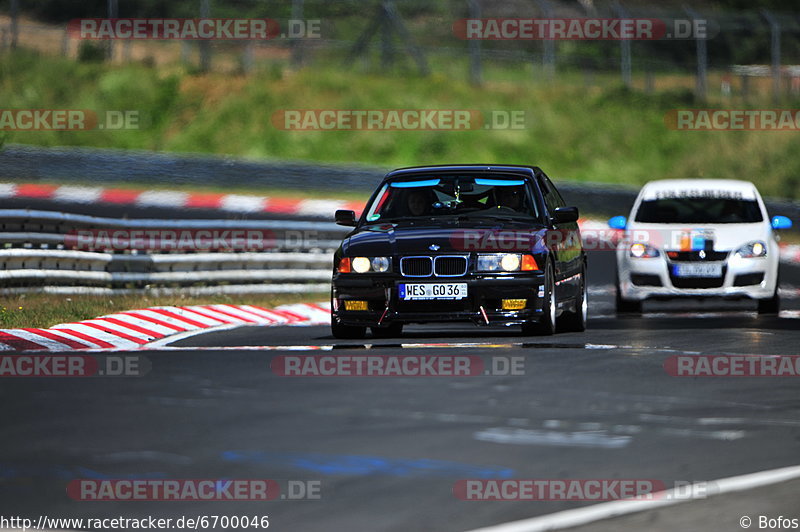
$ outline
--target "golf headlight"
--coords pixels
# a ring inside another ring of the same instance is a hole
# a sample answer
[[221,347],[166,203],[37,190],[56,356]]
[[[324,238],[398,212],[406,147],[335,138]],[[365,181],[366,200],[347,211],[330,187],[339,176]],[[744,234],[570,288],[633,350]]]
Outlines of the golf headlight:
[[384,272],[388,271],[390,263],[388,257],[355,257],[351,259],[352,271],[356,273],[379,272]]
[[760,241],[756,241],[747,244],[739,248],[735,253],[738,257],[743,258],[750,258],[765,257],[767,253],[766,245]]
[[479,254],[477,260],[477,270],[485,272],[499,272],[497,271],[508,272],[519,271],[521,264],[521,254]]
[[630,256],[634,258],[654,258],[659,256],[659,251],[655,248],[643,243],[635,243],[630,246]]

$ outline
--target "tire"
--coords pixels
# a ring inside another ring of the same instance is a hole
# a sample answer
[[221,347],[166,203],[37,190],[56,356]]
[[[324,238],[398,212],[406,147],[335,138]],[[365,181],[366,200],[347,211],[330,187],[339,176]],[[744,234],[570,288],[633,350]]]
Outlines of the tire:
[[392,338],[397,337],[401,335],[403,330],[403,323],[394,323],[386,327],[372,327],[370,328],[373,338]]
[[777,286],[775,293],[771,298],[762,300],[758,300],[758,315],[778,315],[780,308],[780,297],[777,291]]
[[331,330],[334,337],[338,339],[363,339],[366,335],[366,327],[360,326],[351,326],[339,324],[332,321],[331,324]]
[[574,310],[569,312],[565,312],[558,321],[559,329],[568,332],[583,332],[586,328],[588,313],[588,297],[585,266],[581,272],[581,283],[579,295],[576,300]]
[[556,309],[555,284],[552,263],[548,261],[545,272],[545,282],[544,286],[545,290],[543,307],[541,317],[534,322],[527,323],[522,326],[522,331],[524,335],[541,335],[546,336],[553,335],[556,330]]
[[615,306],[617,314],[642,314],[642,302],[640,301],[625,299],[621,297],[621,289],[617,283],[616,290]]

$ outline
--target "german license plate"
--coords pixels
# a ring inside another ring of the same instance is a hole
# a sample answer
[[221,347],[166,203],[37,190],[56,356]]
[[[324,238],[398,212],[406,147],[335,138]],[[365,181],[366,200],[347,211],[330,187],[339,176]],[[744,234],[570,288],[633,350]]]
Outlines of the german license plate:
[[675,275],[679,277],[722,277],[722,264],[678,264],[673,266]]
[[401,300],[459,300],[467,297],[467,283],[402,283],[398,285],[398,295]]

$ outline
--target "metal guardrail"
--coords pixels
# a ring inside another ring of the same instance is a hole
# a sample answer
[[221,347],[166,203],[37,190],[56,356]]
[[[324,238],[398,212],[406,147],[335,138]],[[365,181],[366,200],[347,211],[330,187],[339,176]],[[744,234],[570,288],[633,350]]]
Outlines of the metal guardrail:
[[[0,151],[0,175],[12,176],[17,180],[35,183],[40,181],[66,183],[118,183],[127,181],[144,184],[168,182],[178,184],[205,185],[219,184],[220,179],[232,186],[261,186],[291,190],[348,190],[368,196],[390,168],[364,166],[265,161],[253,161],[227,157],[157,153],[138,151],[91,148],[46,148],[14,144],[9,144]],[[640,187],[632,186],[570,181],[556,174],[556,184],[567,202],[580,208],[582,213],[613,216],[619,214],[628,215]],[[791,218],[797,223],[800,218],[800,204],[795,200],[766,197],[765,201],[770,215],[782,214]]]
[[143,150],[130,150],[69,147],[47,148],[16,144],[6,144],[0,152],[0,175],[11,177],[15,180],[33,182],[47,180],[66,184],[72,182],[102,184],[131,182],[145,185],[158,183],[217,186],[222,182],[229,186],[266,187],[293,190],[350,190],[369,194],[389,168],[360,165],[327,164],[284,161],[259,161],[208,155],[192,155],[148,152]]
[[[0,211],[0,294],[43,291],[62,293],[131,293],[159,291],[164,294],[179,292],[198,293],[215,293],[284,292],[291,284],[291,291],[315,291],[327,289],[331,274],[332,253],[348,230],[332,223],[276,220],[173,220],[105,218],[56,212],[13,209]],[[139,233],[158,235],[164,232],[198,234],[204,232],[225,234],[249,231],[268,238],[260,240],[258,249],[244,248],[233,250],[228,247],[188,250],[167,246],[158,240],[128,238]],[[79,234],[90,235],[104,234],[114,236],[122,248],[108,249],[109,240],[78,239]]]
[[159,229],[163,228],[182,229],[265,229],[277,231],[317,231],[321,233],[339,235],[347,233],[346,229],[333,223],[280,220],[192,219],[175,220],[165,219],[120,219],[59,212],[24,209],[1,209],[0,214],[0,228],[7,228],[11,226],[20,226],[23,231],[27,228],[37,229],[54,228],[63,230],[54,232],[65,234],[77,228],[110,229],[124,228],[129,229]]

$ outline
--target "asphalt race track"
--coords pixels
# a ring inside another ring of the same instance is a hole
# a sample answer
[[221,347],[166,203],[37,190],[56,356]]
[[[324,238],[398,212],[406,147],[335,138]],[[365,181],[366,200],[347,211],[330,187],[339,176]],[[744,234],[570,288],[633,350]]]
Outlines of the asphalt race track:
[[[648,304],[645,317],[614,317],[611,253],[590,254],[590,322],[586,333],[563,333],[550,338],[520,336],[514,331],[468,327],[412,327],[398,340],[334,341],[326,327],[242,328],[185,338],[169,348],[146,351],[153,370],[141,378],[45,379],[5,379],[0,389],[4,427],[0,444],[0,514],[33,517],[171,517],[207,515],[269,516],[271,531],[466,530],[587,505],[592,502],[536,501],[462,501],[452,494],[458,479],[527,478],[552,479],[658,479],[670,488],[677,481],[702,481],[797,464],[800,448],[800,382],[797,377],[726,378],[669,376],[662,365],[668,357],[683,354],[800,355],[800,267],[783,265],[784,310],[779,317],[758,318],[751,302],[673,302]],[[275,500],[266,502],[74,501],[66,495],[69,481],[81,479],[261,479],[321,481],[319,500]],[[460,377],[281,377],[269,367],[277,356],[320,354],[418,354],[523,357],[524,375]],[[737,512],[708,523],[693,523],[697,530],[740,530]],[[303,346],[331,346],[323,353]],[[268,350],[237,346],[280,346]],[[746,514],[747,497],[738,507]]]

